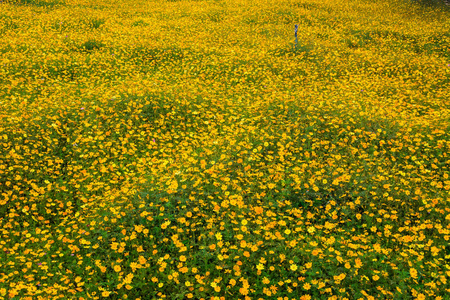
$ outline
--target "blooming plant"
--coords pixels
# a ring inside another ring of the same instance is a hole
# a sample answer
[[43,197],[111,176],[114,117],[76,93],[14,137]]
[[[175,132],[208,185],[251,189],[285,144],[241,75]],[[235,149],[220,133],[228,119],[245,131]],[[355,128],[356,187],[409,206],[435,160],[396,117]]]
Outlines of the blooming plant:
[[[416,299],[449,299],[450,184],[449,37],[445,22],[449,11],[398,0],[374,1],[344,0],[304,1],[144,1],[68,0],[64,1],[3,1],[0,5],[0,287],[0,299]],[[292,50],[292,28],[296,44]]]

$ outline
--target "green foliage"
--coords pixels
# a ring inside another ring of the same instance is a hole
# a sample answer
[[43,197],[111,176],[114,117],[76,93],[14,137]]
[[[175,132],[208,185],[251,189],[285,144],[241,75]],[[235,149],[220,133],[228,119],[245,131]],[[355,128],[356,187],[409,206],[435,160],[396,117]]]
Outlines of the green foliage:
[[82,51],[88,51],[88,52],[101,49],[101,48],[105,47],[105,45],[104,43],[94,39],[90,39],[80,45],[79,48]]
[[[402,1],[349,1],[344,8],[335,1],[240,2],[214,1],[164,1],[155,6],[139,0],[110,3],[99,1],[49,7],[39,6],[42,1],[22,1],[20,5],[1,4],[0,27],[0,299],[60,297],[71,299],[209,299],[213,297],[269,299],[356,299],[375,298],[406,299],[430,297],[446,299],[448,292],[449,233],[450,145],[448,31],[438,23],[447,13]],[[294,24],[298,24],[298,45],[294,45]]]
[[142,20],[137,20],[139,21],[134,21],[132,24],[132,26],[149,26],[149,24]]
[[431,7],[437,7],[444,8],[448,7],[448,4],[446,4],[446,1],[442,0],[411,0],[414,2],[424,6]]
[[106,21],[104,19],[100,18],[92,18],[87,21],[88,26],[93,29],[97,29],[101,27],[101,25],[105,24]]
[[5,0],[2,2],[18,5],[25,5],[35,7],[39,7],[50,8],[60,6],[65,4],[64,0]]

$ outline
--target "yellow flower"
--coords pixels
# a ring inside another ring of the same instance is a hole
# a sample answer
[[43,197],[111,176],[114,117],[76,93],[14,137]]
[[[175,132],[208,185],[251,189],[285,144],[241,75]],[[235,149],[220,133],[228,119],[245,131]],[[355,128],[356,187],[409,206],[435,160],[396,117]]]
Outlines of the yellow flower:
[[112,250],[117,250],[117,248],[119,244],[115,242],[112,242],[111,247]]
[[138,267],[139,269],[140,265],[134,262],[131,262],[130,264],[130,268],[131,267],[133,272],[135,272]]
[[186,256],[183,255],[179,257],[180,261],[185,262],[186,260]]
[[105,291],[103,291],[102,294],[103,297],[109,297],[110,293],[111,292]]
[[263,212],[263,208],[261,207],[254,207],[254,209],[257,215],[258,214],[262,214]]
[[309,290],[311,287],[311,285],[309,283],[305,283],[303,286],[303,287],[305,290]]
[[260,263],[261,264],[259,264],[256,266],[257,270],[264,270],[264,265]]
[[147,261],[145,257],[141,256],[139,256],[138,260],[141,265],[145,264],[146,262]]
[[248,293],[248,289],[243,287],[239,289],[239,292],[243,295],[247,295]]
[[362,263],[361,259],[357,258],[356,260],[355,258],[355,266],[356,268],[360,268],[361,267],[363,263]]
[[441,250],[440,249],[434,246],[430,248],[430,250],[433,256],[435,256],[439,254],[437,253]]
[[144,226],[140,225],[134,225],[135,229],[135,231],[139,233],[143,231],[142,230],[144,229]]
[[133,278],[134,278],[134,276],[131,272],[130,274],[128,274],[125,278],[123,282],[127,284],[130,284],[131,283]]
[[337,280],[342,281],[346,276],[346,274],[344,273],[339,274],[341,275],[335,276],[334,275],[335,280]]
[[426,298],[427,297],[423,294],[422,293],[418,294],[416,299],[419,300],[425,300]]
[[296,264],[292,264],[291,266],[290,264],[290,268],[292,271],[296,271],[298,268],[298,266]]
[[169,225],[171,224],[171,221],[167,221],[165,222],[161,225],[162,230],[163,229],[166,229],[168,226]]
[[115,265],[114,267],[114,271],[116,272],[120,272],[121,271],[121,267],[119,265]]
[[313,233],[315,232],[315,227],[313,226],[309,226],[307,230],[308,232],[312,234]]
[[378,275],[374,275],[373,277],[372,275],[372,279],[375,281],[377,281],[380,277]]

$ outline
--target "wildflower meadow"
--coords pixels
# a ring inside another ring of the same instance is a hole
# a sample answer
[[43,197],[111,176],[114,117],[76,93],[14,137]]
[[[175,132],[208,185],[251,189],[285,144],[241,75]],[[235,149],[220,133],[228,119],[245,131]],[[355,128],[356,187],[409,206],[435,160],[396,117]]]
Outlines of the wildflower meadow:
[[0,299],[187,299],[206,300],[425,299],[450,300],[450,7],[405,0],[5,0],[0,1]]

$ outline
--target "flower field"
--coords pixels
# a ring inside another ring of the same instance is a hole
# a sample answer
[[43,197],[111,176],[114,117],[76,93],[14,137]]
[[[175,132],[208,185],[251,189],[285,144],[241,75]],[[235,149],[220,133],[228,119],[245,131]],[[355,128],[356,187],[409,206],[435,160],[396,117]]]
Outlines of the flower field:
[[[5,0],[0,2],[0,299],[286,299],[450,299],[450,11],[442,6],[425,6],[409,0],[148,0]],[[294,36],[294,24],[298,25],[298,43]]]

